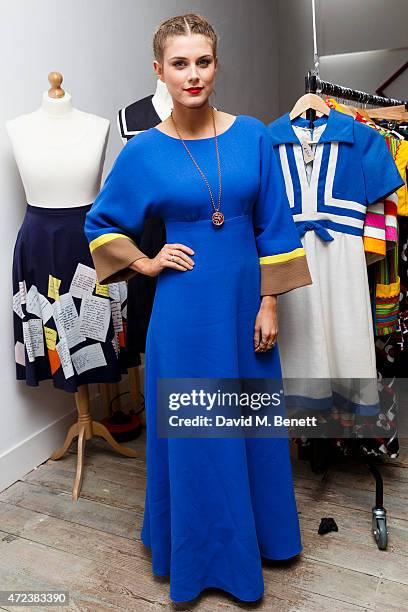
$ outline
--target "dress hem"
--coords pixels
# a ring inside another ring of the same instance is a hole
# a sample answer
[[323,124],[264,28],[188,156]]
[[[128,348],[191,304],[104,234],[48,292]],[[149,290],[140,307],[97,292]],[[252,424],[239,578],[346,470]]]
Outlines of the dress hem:
[[170,595],[171,600],[176,603],[191,602],[202,594],[205,589],[215,588],[223,591],[227,594],[243,602],[255,602],[262,598],[264,594],[263,590],[260,595],[256,596],[244,597],[237,595],[231,591],[217,585],[207,585],[201,589],[196,595],[187,599],[176,599]]
[[[255,602],[264,596],[264,589],[259,596],[241,596],[216,584],[204,585],[194,596],[188,598],[176,599],[170,595],[171,600],[176,603],[190,602],[197,598],[205,589],[214,588],[219,589],[243,602]],[[282,557],[264,555],[260,552],[261,558],[269,560],[288,560],[300,554],[303,550],[303,545],[297,551],[289,555],[286,555]],[[152,570],[153,575],[159,577],[170,577],[170,572],[160,573]],[[151,551],[151,546],[146,544],[141,538],[142,544]]]
[[288,555],[282,556],[270,555],[261,553],[261,557],[264,559],[274,561],[288,560],[293,558],[298,555],[303,551],[304,547],[302,545],[297,551]]
[[[263,590],[260,595],[254,596],[240,596],[229,590],[217,584],[207,584],[200,589],[195,595],[188,598],[176,599],[169,594],[173,602],[177,603],[188,602],[192,601],[198,597],[205,589],[212,588],[216,588],[222,590],[226,593],[242,601],[247,602],[254,602],[259,600],[263,596],[264,592]],[[161,573],[152,570],[152,575],[159,577],[170,577],[170,572]],[[151,546],[148,545],[141,539],[142,544],[151,551]]]
[[48,376],[43,378],[37,378],[36,381],[29,381],[26,377],[22,376],[16,375],[16,380],[20,381],[25,382],[26,386],[32,388],[36,388],[40,387],[42,382],[48,381],[52,381],[53,388],[70,393],[76,393],[80,386],[95,384],[113,384],[121,381],[122,377],[125,373],[121,375],[109,377],[103,377],[103,380],[94,380],[90,381],[78,382],[74,384],[68,388],[65,386],[55,384],[55,380],[52,376]]

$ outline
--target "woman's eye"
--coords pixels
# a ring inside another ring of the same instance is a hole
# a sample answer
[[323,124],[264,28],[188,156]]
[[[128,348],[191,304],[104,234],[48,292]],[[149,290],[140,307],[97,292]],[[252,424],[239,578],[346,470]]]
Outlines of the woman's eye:
[[[211,60],[207,59],[201,59],[203,60],[199,60],[198,64],[207,67],[211,62]],[[179,60],[175,62],[174,63],[173,65],[178,68],[183,67],[186,65],[184,61],[183,60]]]

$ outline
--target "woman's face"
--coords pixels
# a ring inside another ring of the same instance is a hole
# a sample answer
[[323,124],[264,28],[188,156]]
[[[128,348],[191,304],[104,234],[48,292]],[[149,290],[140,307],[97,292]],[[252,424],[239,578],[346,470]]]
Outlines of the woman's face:
[[178,103],[189,108],[195,108],[207,103],[209,97],[213,90],[217,65],[216,58],[214,58],[211,41],[206,37],[200,34],[180,35],[167,38],[164,50],[163,63],[154,62],[155,71],[166,85],[169,92],[172,97],[174,104]]

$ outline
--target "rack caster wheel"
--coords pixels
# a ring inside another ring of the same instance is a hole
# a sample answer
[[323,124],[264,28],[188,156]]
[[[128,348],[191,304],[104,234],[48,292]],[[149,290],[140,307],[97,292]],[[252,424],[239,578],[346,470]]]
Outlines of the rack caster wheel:
[[373,534],[379,550],[386,550],[388,542],[388,535],[389,533],[387,528],[386,511],[384,508],[378,508],[374,507],[372,510],[372,526]]

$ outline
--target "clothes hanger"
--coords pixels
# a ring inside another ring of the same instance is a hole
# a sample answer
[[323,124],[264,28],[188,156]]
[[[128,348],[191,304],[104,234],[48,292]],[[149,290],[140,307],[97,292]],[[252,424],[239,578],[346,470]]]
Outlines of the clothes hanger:
[[346,105],[336,101],[336,103],[343,113],[356,117],[357,113],[366,119],[369,123],[373,124],[375,119],[384,119],[402,121],[406,121],[408,118],[408,113],[406,110],[405,105],[395,105],[387,107],[381,107],[370,109]]
[[373,119],[370,115],[370,111],[368,109],[360,107],[353,107],[356,113],[355,117],[357,114],[357,113],[367,120],[368,123],[372,124],[374,123]]
[[297,101],[291,111],[289,115],[291,121],[300,116],[308,110],[313,110],[327,116],[330,114],[330,109],[322,99],[317,94],[311,93],[307,93],[300,97]]
[[326,104],[328,104],[330,108],[335,108],[333,109],[338,110],[344,114],[347,114],[354,117],[353,108],[355,107],[351,107],[342,103],[334,98],[331,98],[327,96],[326,100]]
[[328,101],[332,104],[335,109],[337,109],[344,114],[354,117],[355,119],[358,113],[365,118],[365,119],[371,123],[374,122],[368,114],[367,110],[362,108],[347,104],[342,103],[338,101],[333,98],[328,98]]
[[404,105],[396,105],[398,106],[393,106],[376,108],[370,109],[369,114],[371,118],[387,119],[394,120],[402,121],[408,119],[408,113]]

